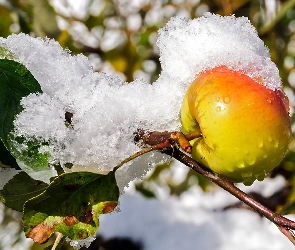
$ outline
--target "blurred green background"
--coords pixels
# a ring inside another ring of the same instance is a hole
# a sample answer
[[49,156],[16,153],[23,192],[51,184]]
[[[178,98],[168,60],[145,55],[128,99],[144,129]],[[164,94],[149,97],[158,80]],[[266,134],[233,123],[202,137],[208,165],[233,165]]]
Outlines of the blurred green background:
[[[278,66],[285,90],[290,99],[292,125],[294,121],[295,95],[294,96],[295,82],[295,0],[186,0],[79,0],[0,0],[0,36],[6,37],[13,33],[25,33],[35,37],[46,37],[53,38],[59,42],[61,46],[70,50],[73,54],[82,53],[89,57],[95,71],[103,71],[109,74],[116,75],[127,81],[131,81],[137,78],[142,78],[150,82],[155,81],[160,73],[159,53],[156,46],[157,32],[172,16],[182,16],[190,18],[195,18],[201,16],[207,11],[222,15],[246,16],[256,28],[260,37],[269,49],[273,60]],[[188,171],[185,179],[181,183],[173,181],[173,172],[169,164],[162,164],[146,177],[144,182],[139,182],[136,186],[138,191],[149,197],[157,196],[154,185],[164,185],[172,195],[179,195],[197,182],[205,190],[209,188],[209,183],[192,171]],[[286,184],[272,204],[265,204],[282,213],[295,213],[295,187],[294,183],[295,163],[295,141],[290,144],[290,152],[280,166],[271,173],[269,178],[279,175],[285,176]],[[0,240],[0,249],[30,249],[29,245],[24,245],[21,230],[21,215],[1,206],[0,213],[1,231],[10,232],[9,240]],[[32,245],[31,249],[44,249],[44,246]],[[68,245],[63,248],[70,249]]]

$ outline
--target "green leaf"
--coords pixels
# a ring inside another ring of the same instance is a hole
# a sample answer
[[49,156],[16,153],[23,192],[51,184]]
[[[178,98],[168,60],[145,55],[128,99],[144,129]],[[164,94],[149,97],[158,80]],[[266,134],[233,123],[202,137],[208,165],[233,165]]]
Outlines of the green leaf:
[[20,169],[15,159],[6,148],[1,140],[0,141],[0,167],[7,167],[14,168],[20,170]]
[[[41,142],[37,140],[28,140],[28,141],[18,137],[16,138],[12,138],[12,135],[9,139],[10,148],[11,152],[16,159],[23,162],[29,167],[36,171],[41,171],[45,169],[48,169],[48,164],[50,156],[49,152],[44,152],[40,153],[39,151],[42,146],[46,146],[49,144],[46,142]],[[20,151],[17,151],[19,150],[17,149],[21,147],[21,144],[26,146]]]
[[119,195],[119,190],[116,183],[114,171],[104,175],[88,172],[73,172],[63,174],[55,178],[44,192],[40,195],[27,201],[24,206],[23,221],[24,231],[26,236],[33,239],[35,242],[42,243],[46,241],[53,232],[59,232],[73,240],[81,240],[94,235],[99,225],[98,217],[102,214],[111,212],[116,207]]
[[16,115],[22,111],[22,107],[20,103],[21,99],[26,96],[32,93],[42,92],[40,85],[30,72],[26,69],[24,65],[14,61],[5,59],[0,59],[0,137],[6,147],[9,149],[8,141],[8,137],[9,133],[13,130],[13,122]]
[[49,186],[46,183],[32,179],[29,175],[24,172],[20,172],[11,179],[8,182],[4,187],[3,190],[0,190],[0,199],[6,206],[18,211],[22,212],[23,210],[23,206],[27,200],[28,200],[42,193]]
[[[38,152],[41,146],[48,145],[48,143],[32,139],[28,140],[25,138],[14,137],[12,133],[14,129],[14,119],[23,109],[21,102],[22,98],[27,96],[32,93],[42,93],[41,87],[35,78],[25,66],[15,61],[4,59],[0,59],[0,137],[3,143],[10,153],[16,159],[19,166],[25,171],[31,175],[36,171],[40,172],[39,176],[44,176],[42,172],[50,176],[47,178],[39,178],[37,175],[37,179],[45,181],[56,174],[48,166],[50,154],[46,152],[42,153]],[[18,150],[23,147],[23,150]]]

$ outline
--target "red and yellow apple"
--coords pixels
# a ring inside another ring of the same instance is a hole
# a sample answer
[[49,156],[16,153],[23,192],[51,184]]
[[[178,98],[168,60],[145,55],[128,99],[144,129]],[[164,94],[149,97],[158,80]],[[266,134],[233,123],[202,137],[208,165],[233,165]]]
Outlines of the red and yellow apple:
[[251,185],[255,179],[263,180],[269,171],[276,167],[281,161],[287,152],[289,143],[291,139],[291,128],[289,114],[289,105],[288,100],[282,90],[273,90],[264,86],[261,79],[253,79],[239,71],[234,71],[225,66],[222,66],[200,73],[187,90],[183,103],[181,111],[181,120],[184,134],[200,130],[203,136],[189,142],[193,145],[192,157],[212,170],[226,177],[234,182],[242,182],[247,185]]

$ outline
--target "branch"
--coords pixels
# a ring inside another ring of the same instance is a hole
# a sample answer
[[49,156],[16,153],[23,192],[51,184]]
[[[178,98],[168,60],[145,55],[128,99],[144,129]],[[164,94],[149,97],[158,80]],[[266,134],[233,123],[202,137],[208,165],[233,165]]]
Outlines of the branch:
[[58,234],[54,243],[53,248],[52,246],[51,250],[55,250],[61,241],[61,240],[63,236],[61,233],[58,233]]
[[[169,147],[162,148],[161,152],[171,156],[205,177],[222,188],[230,193],[243,202],[249,206],[254,210],[275,224],[286,237],[295,245],[295,239],[290,231],[291,230],[295,230],[295,222],[288,219],[276,213],[260,203],[238,188],[230,181],[224,177],[212,171],[194,160],[189,156],[180,150],[178,146],[179,137],[176,137],[176,140],[173,139],[175,132],[170,133],[168,132],[152,132],[144,133],[143,131],[139,131],[136,134],[135,141],[139,142],[143,145],[150,145],[154,146],[160,143],[167,146],[168,142],[170,144]],[[191,135],[188,136],[184,135],[184,138],[190,138],[191,140]],[[201,136],[201,133],[197,133],[196,138]],[[181,141],[184,139],[181,137]]]
[[232,182],[218,174],[213,172],[200,164],[184,153],[179,150],[178,148],[174,148],[173,152],[170,150],[163,150],[163,152],[167,154],[172,156],[189,167],[193,170],[199,173],[211,181],[227,191],[233,195],[259,213],[274,223],[278,226],[282,226],[291,229],[295,230],[295,222],[292,221],[280,215],[269,209],[257,201],[241,190],[235,186]]

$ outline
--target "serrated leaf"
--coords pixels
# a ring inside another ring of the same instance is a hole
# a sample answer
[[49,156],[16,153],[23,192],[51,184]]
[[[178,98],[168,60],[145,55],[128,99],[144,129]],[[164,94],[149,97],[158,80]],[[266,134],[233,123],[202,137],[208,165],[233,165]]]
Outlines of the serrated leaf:
[[94,235],[99,225],[98,217],[102,214],[111,212],[116,207],[119,195],[119,190],[116,183],[114,171],[104,175],[88,172],[74,172],[63,174],[55,178],[45,191],[40,195],[26,202],[24,206],[23,221],[24,230],[26,237],[32,238],[35,242],[42,243],[46,241],[52,233],[59,232],[71,239],[76,240],[81,240]]
[[31,93],[41,93],[42,91],[40,86],[37,81],[25,66],[17,62],[10,60],[4,59],[0,59],[0,137],[6,147],[9,149],[8,141],[8,137],[9,133],[13,130],[13,122],[16,115],[22,111],[22,107],[20,103],[21,99]]
[[49,186],[46,183],[32,179],[29,175],[24,172],[20,172],[11,179],[8,182],[0,192],[0,199],[6,206],[18,211],[23,212],[23,206],[26,201],[42,193]]

